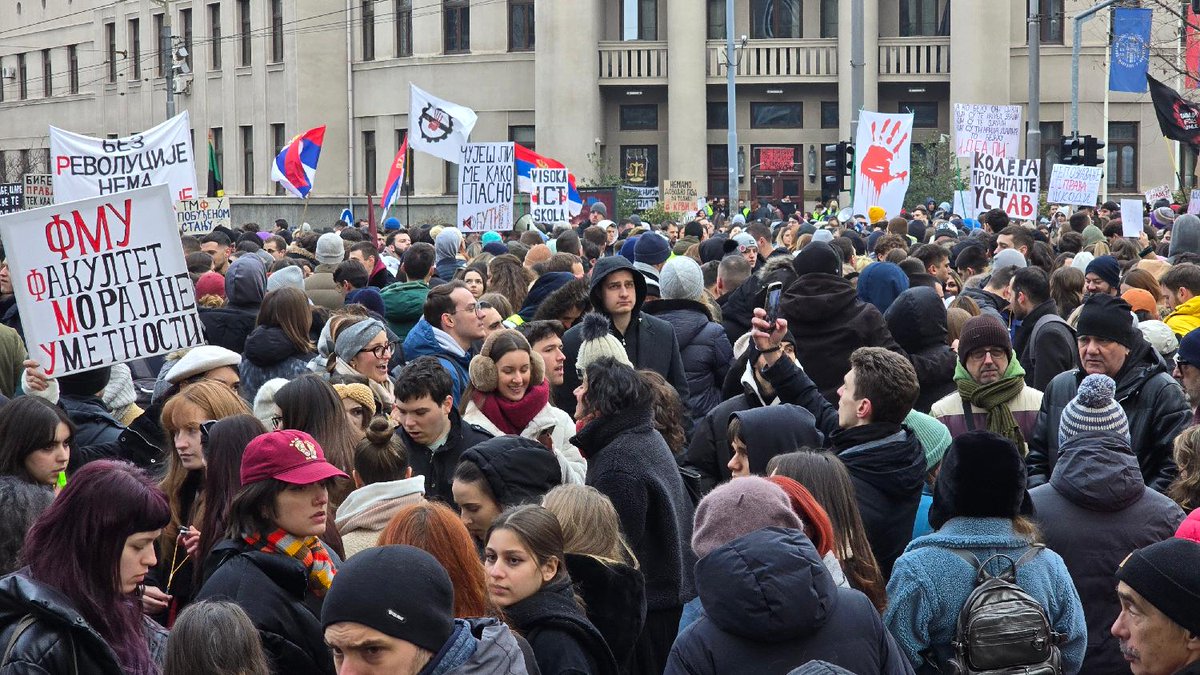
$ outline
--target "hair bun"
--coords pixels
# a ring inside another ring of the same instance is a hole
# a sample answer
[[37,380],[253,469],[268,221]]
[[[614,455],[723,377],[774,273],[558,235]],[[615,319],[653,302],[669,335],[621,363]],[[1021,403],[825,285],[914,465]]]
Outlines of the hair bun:
[[379,446],[385,446],[389,444],[394,434],[394,427],[388,417],[379,415],[372,418],[366,431],[366,438],[371,444]]

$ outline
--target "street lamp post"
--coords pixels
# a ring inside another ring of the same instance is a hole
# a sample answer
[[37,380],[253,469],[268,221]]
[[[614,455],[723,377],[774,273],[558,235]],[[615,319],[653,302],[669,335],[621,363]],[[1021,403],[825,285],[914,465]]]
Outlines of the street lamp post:
[[[727,153],[728,175],[728,216],[732,218],[738,199],[739,191],[736,98],[736,79],[737,57],[734,36],[734,8],[735,0],[726,0],[725,14],[726,24],[726,52],[725,56],[727,80],[727,110],[728,142]],[[742,35],[741,44],[744,48],[746,42],[746,37]]]

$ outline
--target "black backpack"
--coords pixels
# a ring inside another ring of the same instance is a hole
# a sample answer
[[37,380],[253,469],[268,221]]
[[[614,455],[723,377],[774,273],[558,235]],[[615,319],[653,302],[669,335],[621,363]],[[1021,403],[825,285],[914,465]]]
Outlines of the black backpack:
[[[1016,584],[1016,569],[1031,560],[1044,549],[1043,545],[1035,544],[1015,562],[1008,555],[995,555],[981,563],[972,553],[954,549],[947,549],[967,561],[977,571],[976,585],[961,609],[952,646],[955,655],[950,659],[948,672],[958,675],[1060,675],[1062,671],[1059,645],[1065,636],[1054,632],[1043,606]],[[1006,561],[1008,569],[995,576],[986,571],[986,566],[993,560]]]

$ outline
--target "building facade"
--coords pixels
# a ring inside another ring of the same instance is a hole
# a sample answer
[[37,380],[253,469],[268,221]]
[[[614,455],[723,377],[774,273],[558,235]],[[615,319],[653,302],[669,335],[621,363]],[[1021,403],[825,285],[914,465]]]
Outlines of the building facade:
[[[167,87],[172,71],[176,107],[190,113],[199,179],[205,184],[205,142],[210,139],[238,222],[281,217],[319,222],[333,218],[349,202],[363,215],[366,195],[380,193],[388,168],[409,126],[409,83],[478,111],[473,141],[513,140],[565,162],[581,179],[616,178],[627,184],[656,186],[666,179],[693,179],[715,196],[728,193],[724,0],[285,0],[20,0],[0,17],[0,179],[10,181],[27,172],[49,172],[48,124],[99,137],[128,135],[165,120]],[[851,138],[850,0],[735,0],[735,35],[748,37],[736,54],[739,192],[744,198],[789,196],[809,204],[822,193],[823,145]],[[865,109],[914,112],[914,141],[921,149],[952,133],[952,103],[1027,104],[1028,98],[1025,2],[950,0],[865,0]],[[1080,132],[1107,139],[1109,193],[1114,196],[1174,182],[1172,145],[1162,142],[1148,94],[1110,93],[1105,105],[1107,14],[1085,24],[1080,72]],[[1072,21],[1091,1],[1043,0],[1040,106],[1043,158],[1052,163],[1070,123]],[[293,135],[322,124],[328,126],[313,195],[307,204],[280,195],[270,176],[271,159]],[[456,165],[415,153],[408,181],[412,219],[453,220]],[[1170,58],[1178,28],[1162,9],[1156,9],[1155,50]],[[758,156],[763,148],[791,149],[792,168],[765,170]],[[1153,58],[1152,69],[1173,84],[1174,78]],[[166,49],[160,37],[168,20],[173,39]]]

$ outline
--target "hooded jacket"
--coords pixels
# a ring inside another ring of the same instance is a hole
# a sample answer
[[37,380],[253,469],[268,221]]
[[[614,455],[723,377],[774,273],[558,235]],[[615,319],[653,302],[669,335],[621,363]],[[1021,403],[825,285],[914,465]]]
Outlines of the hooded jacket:
[[721,402],[720,391],[734,357],[732,346],[720,324],[714,322],[708,309],[701,301],[681,299],[661,299],[647,303],[645,310],[647,314],[666,320],[674,329],[678,342],[688,386],[689,396],[686,402],[693,420],[698,420]]
[[626,564],[602,560],[594,556],[566,553],[566,565],[577,595],[582,599],[588,619],[602,635],[618,662],[618,667],[621,673],[645,673],[645,664],[637,662],[638,654],[635,647],[645,622],[646,614],[645,581],[640,571]]
[[[553,444],[555,457],[561,468],[563,483],[583,484],[586,474],[586,463],[579,451],[570,441],[576,430],[574,420],[565,412],[547,403],[533,418],[520,433],[522,437],[537,442],[539,436],[548,431]],[[469,424],[476,425],[496,437],[506,435],[473,401],[468,401],[467,407],[463,414],[463,420]]]
[[410,331],[423,316],[423,307],[431,287],[425,281],[409,281],[391,285],[381,290],[381,294],[385,308],[384,317],[392,331],[396,334],[399,340],[404,341]]
[[552,580],[531,596],[506,608],[505,613],[510,622],[530,643],[537,661],[539,670],[545,675],[586,673],[590,675],[616,675],[618,671],[614,657],[600,632],[592,625],[576,602],[568,574]]
[[[116,654],[94,627],[90,626],[67,597],[56,589],[31,578],[25,570],[0,578],[0,638],[1,643],[12,648],[4,663],[3,671],[7,673],[76,673],[92,675],[120,675],[124,672],[117,660]],[[11,642],[18,625],[26,615],[35,619],[15,642]]]
[[431,325],[422,317],[414,326],[403,342],[403,348],[406,361],[410,362],[421,356],[434,356],[448,372],[452,381],[452,396],[457,409],[462,396],[469,383],[469,366],[473,353],[466,351],[447,333]]
[[901,348],[907,352],[916,372],[919,384],[919,394],[913,408],[927,414],[935,402],[956,389],[953,379],[958,356],[947,344],[947,315],[945,306],[934,290],[927,287],[916,287],[905,291],[893,302],[884,315],[892,336]]
[[343,548],[347,558],[362,550],[375,546],[379,535],[396,512],[407,506],[423,502],[425,480],[423,476],[415,475],[410,478],[369,484],[356,489],[350,493],[337,509],[335,523],[342,540]]
[[837,391],[850,368],[849,359],[851,352],[860,347],[880,347],[902,353],[880,311],[874,306],[859,299],[849,281],[838,275],[823,273],[808,273],[786,288],[781,301],[781,311],[796,339],[796,354],[808,374],[829,403],[837,400]]
[[473,652],[464,663],[445,669],[440,669],[443,664],[431,661],[427,668],[442,675],[526,675],[528,671],[526,667],[525,655],[515,635],[507,625],[493,618],[475,618],[471,619],[455,619],[456,624],[465,625],[469,628],[472,637],[477,641]]
[[669,675],[732,674],[781,675],[818,658],[856,673],[900,675],[912,672],[868,598],[857,590],[836,587],[810,540],[800,531],[770,526],[746,535],[711,552],[696,564],[697,589],[705,613],[679,635],[672,648],[665,673]]
[[275,326],[258,326],[247,337],[238,370],[241,378],[240,392],[247,401],[253,401],[259,389],[266,381],[276,378],[292,379],[309,372],[308,362],[316,356],[315,352],[301,353],[287,337],[282,328]]
[[[1145,484],[1161,492],[1166,492],[1177,472],[1173,457],[1173,439],[1191,423],[1193,413],[1188,405],[1182,389],[1161,357],[1139,334],[1121,370],[1117,374],[1115,399],[1125,411],[1129,424],[1132,449],[1137,458]],[[1032,438],[1028,438],[1029,454],[1026,460],[1029,474],[1029,487],[1047,482],[1059,455],[1058,430],[1062,411],[1075,396],[1085,373],[1079,368],[1057,375],[1045,390]]]
[[730,480],[731,475],[727,465],[732,455],[728,437],[728,422],[732,414],[739,412],[777,403],[778,399],[773,397],[770,401],[764,401],[751,369],[745,368],[740,382],[743,392],[722,402],[697,421],[688,448],[679,459],[680,464],[694,469],[700,473],[700,492],[704,495],[719,483]]
[[123,425],[105,408],[101,399],[94,396],[75,396],[61,393],[58,404],[67,414],[75,428],[67,474],[73,473],[89,461],[108,458],[128,461],[156,475],[158,464],[164,459],[163,451],[148,439],[162,437],[162,431],[156,420],[144,413],[129,426]]
[[1088,432],[1071,438],[1063,445],[1049,482],[1030,490],[1037,520],[1047,546],[1061,555],[1079,593],[1087,625],[1088,645],[1081,673],[1114,673],[1129,668],[1120,651],[1119,640],[1109,632],[1113,621],[1120,612],[1115,573],[1127,555],[1135,550],[1171,537],[1184,517],[1183,510],[1169,498],[1146,487],[1137,462],[1124,439],[1110,432]]
[[899,295],[909,288],[909,281],[901,268],[893,263],[878,262],[867,265],[860,273],[856,289],[857,297],[861,300],[874,306],[882,315],[899,296]]
[[740,437],[745,444],[750,474],[765,475],[768,462],[776,455],[792,452],[804,447],[821,448],[824,444],[824,435],[816,428],[814,415],[800,406],[789,404],[780,404],[731,413],[729,417],[730,422],[737,418],[741,423]]
[[[599,259],[592,270],[589,298],[595,311],[607,314],[604,309],[602,283],[610,275],[621,270],[628,270],[632,275],[636,290],[635,301],[630,322],[623,336],[614,325],[611,330],[624,346],[628,357],[635,368],[652,370],[663,376],[677,391],[681,401],[689,401],[689,389],[677,339],[673,327],[667,321],[644,313],[642,308],[646,295],[645,278],[623,256],[612,256]],[[581,384],[575,367],[582,338],[582,324],[577,324],[563,335],[563,351],[565,356],[563,384],[552,388],[552,403],[561,410],[573,410],[575,406],[574,390]],[[684,422],[684,429],[690,429],[690,420]]]
[[568,283],[575,280],[575,276],[569,272],[550,272],[542,275],[533,283],[524,301],[524,306],[519,309],[518,313],[523,321],[532,321],[541,303],[551,294]]
[[1009,326],[1008,302],[999,296],[982,288],[968,286],[963,288],[960,294],[968,297],[975,301],[982,313],[988,314],[1000,320],[1005,326]]
[[244,255],[231,262],[226,273],[226,306],[218,308],[199,308],[199,317],[204,326],[207,343],[223,347],[242,354],[248,336],[255,328],[258,311],[265,293],[266,277],[262,262],[254,255]]
[[547,491],[562,483],[562,476],[558,461],[545,447],[536,441],[516,436],[499,436],[481,442],[462,453],[460,461],[471,461],[479,467],[493,496],[502,508],[531,503],[539,503]]
[[453,474],[460,460],[462,453],[468,449],[493,437],[487,431],[477,426],[464,422],[456,409],[452,409],[449,415],[450,428],[446,439],[443,444],[433,450],[416,442],[404,430],[403,426],[399,426],[396,431],[408,451],[409,463],[414,475],[425,476],[425,494],[428,499],[454,505],[451,487]]

